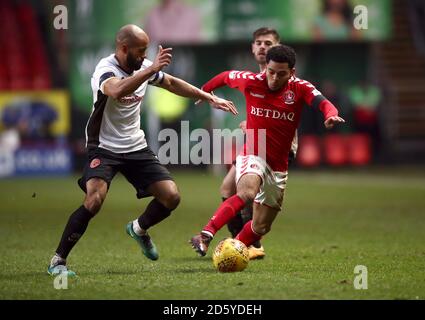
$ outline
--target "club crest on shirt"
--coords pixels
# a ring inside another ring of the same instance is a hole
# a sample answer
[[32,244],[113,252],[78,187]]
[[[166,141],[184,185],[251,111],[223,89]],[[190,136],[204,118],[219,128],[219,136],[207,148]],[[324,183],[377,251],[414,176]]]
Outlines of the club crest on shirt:
[[97,167],[99,166],[101,162],[100,159],[96,158],[94,159],[90,162],[90,168],[92,168],[92,169]]
[[293,91],[289,90],[287,90],[284,94],[284,100],[286,104],[293,104],[295,101],[295,93]]
[[253,163],[250,165],[250,168],[256,170],[260,170],[259,166],[257,164]]

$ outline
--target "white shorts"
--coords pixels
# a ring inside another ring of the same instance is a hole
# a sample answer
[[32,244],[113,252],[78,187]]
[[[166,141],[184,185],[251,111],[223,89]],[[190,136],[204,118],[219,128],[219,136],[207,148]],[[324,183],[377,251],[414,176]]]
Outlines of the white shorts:
[[245,156],[239,155],[236,159],[236,185],[241,177],[246,174],[254,174],[260,176],[262,180],[259,193],[255,197],[254,201],[260,204],[265,205],[280,211],[283,202],[284,190],[286,186],[287,176],[287,172],[281,172],[273,171],[268,165],[264,159],[254,155],[249,155]]

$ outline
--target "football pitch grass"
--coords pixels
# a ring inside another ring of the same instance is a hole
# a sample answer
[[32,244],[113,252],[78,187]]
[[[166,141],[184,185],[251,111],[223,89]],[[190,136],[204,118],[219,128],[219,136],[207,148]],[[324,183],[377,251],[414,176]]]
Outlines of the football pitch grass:
[[[150,230],[160,254],[159,261],[150,261],[142,255],[138,246],[125,232],[126,223],[135,218],[143,211],[148,200],[137,200],[133,189],[120,174],[112,184],[102,211],[90,224],[84,236],[69,257],[67,265],[78,274],[78,278],[68,279],[68,290],[56,290],[53,285],[54,278],[46,274],[47,265],[56,247],[68,217],[81,203],[83,195],[76,184],[77,176],[62,178],[26,178],[0,180],[0,299],[262,299],[425,299],[425,173],[423,169],[396,168],[376,169],[359,170],[290,171],[283,213],[279,214],[269,234],[263,240],[267,255],[263,261],[251,261],[245,271],[239,273],[223,274],[216,272],[212,265],[211,254],[215,245],[229,233],[223,229],[217,235],[206,257],[198,257],[188,244],[188,239],[204,225],[220,202],[218,191],[221,179],[203,172],[175,172],[174,176],[182,195],[182,201],[178,209],[165,221]],[[356,290],[353,285],[355,277],[354,268],[359,264],[367,267],[367,290]]]

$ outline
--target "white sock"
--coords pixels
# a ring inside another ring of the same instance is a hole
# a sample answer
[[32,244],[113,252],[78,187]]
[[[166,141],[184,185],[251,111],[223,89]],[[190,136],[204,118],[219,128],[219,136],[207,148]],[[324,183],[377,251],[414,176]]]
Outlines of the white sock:
[[202,229],[201,233],[210,237],[213,238],[214,236],[211,232],[203,230]]
[[50,264],[50,266],[55,266],[61,264],[61,265],[65,265],[66,263],[66,259],[61,258],[58,254],[55,254],[52,258]]
[[134,220],[132,225],[133,229],[133,230],[137,235],[141,236],[146,234],[147,233],[146,230],[142,229],[139,224],[137,219],[135,220]]

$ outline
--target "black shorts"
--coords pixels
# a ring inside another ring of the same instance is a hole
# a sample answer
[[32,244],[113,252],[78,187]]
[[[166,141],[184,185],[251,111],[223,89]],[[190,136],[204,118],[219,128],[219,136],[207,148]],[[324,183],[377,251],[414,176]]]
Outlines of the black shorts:
[[169,172],[159,161],[156,155],[147,147],[138,151],[127,153],[115,153],[105,149],[99,148],[88,150],[88,161],[84,168],[83,175],[78,181],[80,188],[86,193],[86,182],[92,178],[100,178],[108,183],[108,190],[112,180],[117,172],[121,172],[129,182],[133,185],[137,192],[137,197],[142,198],[147,197],[152,195],[146,189],[154,182],[165,180],[173,180]]

